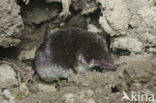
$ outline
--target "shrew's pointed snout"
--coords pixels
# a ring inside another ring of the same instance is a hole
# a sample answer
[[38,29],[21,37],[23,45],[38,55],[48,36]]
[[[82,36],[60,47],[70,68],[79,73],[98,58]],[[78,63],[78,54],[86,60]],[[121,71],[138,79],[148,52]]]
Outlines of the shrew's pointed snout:
[[117,67],[114,62],[115,61],[110,61],[112,62],[104,60],[100,60],[100,65],[101,65],[105,68],[114,70],[118,68]]
[[113,70],[117,69],[117,66],[114,64],[110,66],[110,69],[114,69]]

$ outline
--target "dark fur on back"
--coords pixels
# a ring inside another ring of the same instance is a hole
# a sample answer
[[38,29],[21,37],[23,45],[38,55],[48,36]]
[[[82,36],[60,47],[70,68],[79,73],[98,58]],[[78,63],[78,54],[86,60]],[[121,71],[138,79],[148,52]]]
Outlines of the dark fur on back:
[[107,59],[107,56],[109,56],[107,49],[106,51],[107,46],[105,41],[102,37],[97,35],[97,34],[79,29],[77,28],[70,28],[66,29],[65,29],[58,31],[55,33],[51,35],[41,44],[41,48],[47,48],[47,45],[51,52],[51,55],[47,58],[50,58],[52,63],[54,63],[58,65],[60,65],[66,68],[72,68],[76,65],[77,61],[77,55],[81,53],[85,58],[88,63],[93,59],[98,60],[103,58]]
[[84,58],[87,63],[90,63],[93,59],[99,63],[107,62],[113,65],[114,65],[114,61],[113,60],[110,56],[108,51],[107,46],[105,39],[101,36],[95,33],[90,32],[77,28],[70,28],[66,29],[63,29],[56,32],[52,34],[46,38],[45,39],[38,49],[36,53],[35,59],[35,63],[37,71],[39,71],[48,65],[55,65],[63,67],[65,69],[71,68],[72,69],[78,65],[78,57],[79,55],[83,55]]

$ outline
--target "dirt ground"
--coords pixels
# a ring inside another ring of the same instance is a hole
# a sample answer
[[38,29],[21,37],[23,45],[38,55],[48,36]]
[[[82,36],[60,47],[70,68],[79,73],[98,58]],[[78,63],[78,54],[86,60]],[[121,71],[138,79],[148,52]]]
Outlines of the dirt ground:
[[[129,92],[134,91],[138,92],[141,91],[144,93],[152,93],[156,96],[156,69],[155,71],[156,66],[155,61],[156,63],[156,59],[148,55],[146,56],[141,55],[137,56],[132,56],[132,58],[123,57],[117,60],[120,65],[119,65],[117,70],[116,71],[112,71],[106,70],[101,73],[95,72],[91,72],[85,75],[79,75],[71,73],[71,77],[68,82],[64,83],[61,84],[61,88],[57,91],[49,92],[37,92],[29,94],[29,96],[22,98],[19,103],[25,103],[29,102],[34,103],[63,103],[67,101],[67,103],[71,103],[64,99],[64,95],[72,93],[74,95],[78,95],[78,99],[74,99],[74,102],[70,102],[73,103],[80,103],[82,102],[79,96],[82,95],[81,92],[88,92],[90,89],[93,93],[94,94],[90,97],[85,97],[88,98],[92,98],[96,101],[94,103],[134,103],[131,101],[120,101],[123,96],[122,91],[126,91],[126,93],[131,93]],[[34,84],[31,84],[30,88],[33,88]],[[85,102],[87,103],[91,103],[93,102]],[[68,98],[72,98],[74,97],[70,97]]]
[[[126,51],[122,51],[123,53],[111,53],[117,66],[117,70],[104,70],[102,73],[100,72],[93,71],[83,75],[73,73],[71,70],[70,73],[71,75],[68,81],[58,81],[54,83],[47,83],[43,81],[35,73],[33,80],[28,83],[21,81],[18,86],[8,87],[16,101],[8,102],[0,102],[1,103],[63,103],[155,103],[156,101],[136,101],[126,100],[126,99],[122,101],[122,97],[124,96],[123,91],[127,93],[130,96],[133,90],[137,93],[148,94],[152,94],[156,97],[156,55],[153,53],[145,51],[141,53],[127,53]],[[65,19],[62,17],[58,18],[62,10],[62,4],[57,2],[51,3],[46,3],[42,1],[38,0],[33,0],[27,5],[20,1],[18,3],[21,7],[21,13],[24,24],[24,29],[20,38],[21,42],[18,46],[10,48],[4,49],[0,49],[1,52],[0,57],[5,60],[9,60],[16,64],[15,66],[19,67],[22,74],[25,74],[30,68],[34,70],[32,62],[34,57],[34,52],[39,46],[42,41],[43,37],[44,27],[44,23],[49,20],[48,29],[49,34],[61,28],[74,26],[84,28],[82,29],[87,29],[87,25],[90,23],[94,24],[98,27],[101,27],[97,23],[101,14],[99,8],[91,14],[87,15],[80,15],[81,8],[78,8],[79,6],[75,4],[71,5],[71,15]],[[4,98],[0,97],[0,101],[4,101]]]

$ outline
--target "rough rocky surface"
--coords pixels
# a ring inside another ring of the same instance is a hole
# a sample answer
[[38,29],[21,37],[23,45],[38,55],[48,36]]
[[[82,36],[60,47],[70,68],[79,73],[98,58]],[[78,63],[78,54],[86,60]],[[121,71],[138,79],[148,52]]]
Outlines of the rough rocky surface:
[[20,6],[18,6],[15,0],[3,0],[2,2],[1,0],[0,6],[1,10],[0,8],[0,22],[1,20],[0,27],[0,46],[4,47],[15,46],[17,46],[15,45],[19,43],[19,42],[11,38],[18,38],[22,33],[23,26],[23,22],[21,16],[19,15],[20,11]]
[[75,94],[73,94],[71,93],[63,95],[62,97],[64,101],[64,103],[81,103],[79,102],[84,103],[96,103],[94,99],[93,98],[94,92],[91,90],[85,90],[81,91],[79,93]]
[[[45,93],[45,92],[34,94],[22,100],[20,100],[20,103],[26,103],[26,101],[28,101],[32,100],[32,103],[37,103],[37,101],[50,103],[51,101],[55,101],[55,103],[80,103],[80,99],[82,103],[115,103],[117,102],[122,103],[121,100],[122,96],[123,96],[122,92],[123,90],[127,92],[136,91],[150,92],[151,93],[156,94],[155,81],[156,72],[155,67],[156,69],[155,61],[156,63],[156,58],[154,58],[149,54],[141,54],[143,55],[137,54],[139,55],[131,55],[130,59],[129,56],[123,56],[119,58],[117,63],[119,67],[117,71],[104,71],[103,73],[91,72],[85,75],[78,75],[71,73],[71,77],[68,83],[62,84],[63,87],[62,87],[60,91]],[[146,61],[151,61],[149,62]],[[61,98],[59,99],[56,98]],[[106,102],[103,101],[108,101]],[[129,101],[124,101],[127,102]]]
[[[156,97],[156,0],[17,0],[17,4],[15,0],[4,0],[0,2],[0,21],[2,21],[0,24],[0,103],[66,103],[136,103],[149,103],[149,101],[139,102],[131,101],[122,99],[124,90],[130,97],[132,91],[148,94],[152,94]],[[61,80],[57,80],[53,83],[47,83],[43,81],[35,74],[32,81],[25,82],[25,76],[30,69],[35,69],[33,62],[34,54],[37,48],[43,40],[44,25],[48,20],[48,31],[49,35],[54,32],[62,28],[65,28],[73,26],[82,28],[94,32],[98,32],[107,37],[108,44],[113,52],[111,52],[116,64],[118,68],[114,71],[108,70],[104,70],[102,73],[100,72],[93,71],[83,75],[76,74],[70,71],[70,77],[68,81]],[[16,46],[13,48],[9,47]],[[8,59],[11,61],[6,61]]]
[[141,16],[142,20],[143,19],[138,28],[137,29],[138,35],[139,33],[138,39],[139,37],[142,41],[143,40],[144,43],[148,43],[152,45],[156,45],[156,7],[146,8],[146,7],[144,8],[137,13]]
[[[7,89],[3,89],[5,90],[0,90],[0,95],[4,96],[3,97],[3,99],[2,99],[0,99],[1,103],[16,103],[15,99],[11,92]],[[8,99],[6,101],[4,98]]]
[[35,47],[30,50],[22,51],[21,50],[20,56],[19,54],[18,59],[22,61],[23,60],[33,60],[35,56],[35,53],[37,48]]
[[113,51],[117,52],[118,50],[122,50],[130,52],[134,52],[137,53],[142,52],[142,50],[143,44],[136,39],[132,38],[128,37],[130,38],[126,37],[128,38],[124,37],[122,38],[118,38],[113,40],[115,41],[113,43],[112,41],[111,48],[113,48]]
[[16,74],[13,70],[14,69],[9,66],[10,65],[5,64],[1,64],[0,67],[1,72],[0,73],[0,88],[12,87],[10,86],[14,87],[12,86],[17,86],[18,84],[18,80],[16,78],[17,75]]
[[105,31],[109,33],[110,33],[111,36],[118,35],[126,35],[126,34],[128,30],[128,25],[130,17],[130,14],[127,7],[126,2],[125,4],[124,0],[96,0],[101,3],[103,9],[104,8],[106,9],[102,10],[102,14],[103,14],[100,18],[99,22],[102,26]]
[[0,46],[4,47],[5,48],[12,47],[13,46],[17,46],[20,42],[20,40],[19,39],[15,39],[11,38],[1,37],[0,42]]
[[89,24],[87,25],[88,31],[96,33],[101,33],[102,31],[94,25],[93,24]]
[[[104,15],[99,18],[99,23],[105,31],[111,35],[111,36],[126,35],[125,37],[114,39],[112,43],[112,49],[116,49],[127,50],[131,52],[138,52],[146,48],[146,47],[151,48],[155,47],[156,39],[156,35],[155,37],[156,31],[156,21],[155,23],[156,15],[156,7],[150,5],[155,5],[154,2],[155,1],[141,0],[125,0],[127,1],[120,0],[118,1],[114,0],[110,1],[104,0],[96,0],[101,4],[101,8],[105,8],[104,10],[102,9],[101,11],[103,14]],[[134,47],[136,44],[136,47],[130,50],[130,48]],[[134,39],[130,42],[129,41],[130,39]],[[125,41],[125,43],[121,42],[124,41]],[[128,44],[128,45],[125,44],[129,43]],[[116,6],[115,4],[116,2]]]
[[61,13],[60,16],[67,16],[71,14],[69,9],[71,2],[71,0],[46,0],[44,1],[50,3],[54,2],[58,2],[62,4],[62,8],[63,8]]

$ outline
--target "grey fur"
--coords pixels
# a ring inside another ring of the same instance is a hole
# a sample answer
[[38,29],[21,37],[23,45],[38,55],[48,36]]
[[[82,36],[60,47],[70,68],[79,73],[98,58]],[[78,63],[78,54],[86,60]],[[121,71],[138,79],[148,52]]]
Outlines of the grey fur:
[[57,78],[64,78],[68,79],[69,76],[68,71],[69,68],[73,69],[74,72],[82,74],[86,73],[89,69],[90,67],[98,65],[99,66],[107,67],[111,69],[115,69],[116,68],[113,60],[109,54],[109,53],[105,39],[101,36],[95,33],[89,32],[81,29],[75,28],[70,28],[66,29],[63,29],[56,32],[45,38],[43,42],[38,49],[35,56],[35,64],[37,72],[42,79],[46,81],[50,82],[56,79]]

